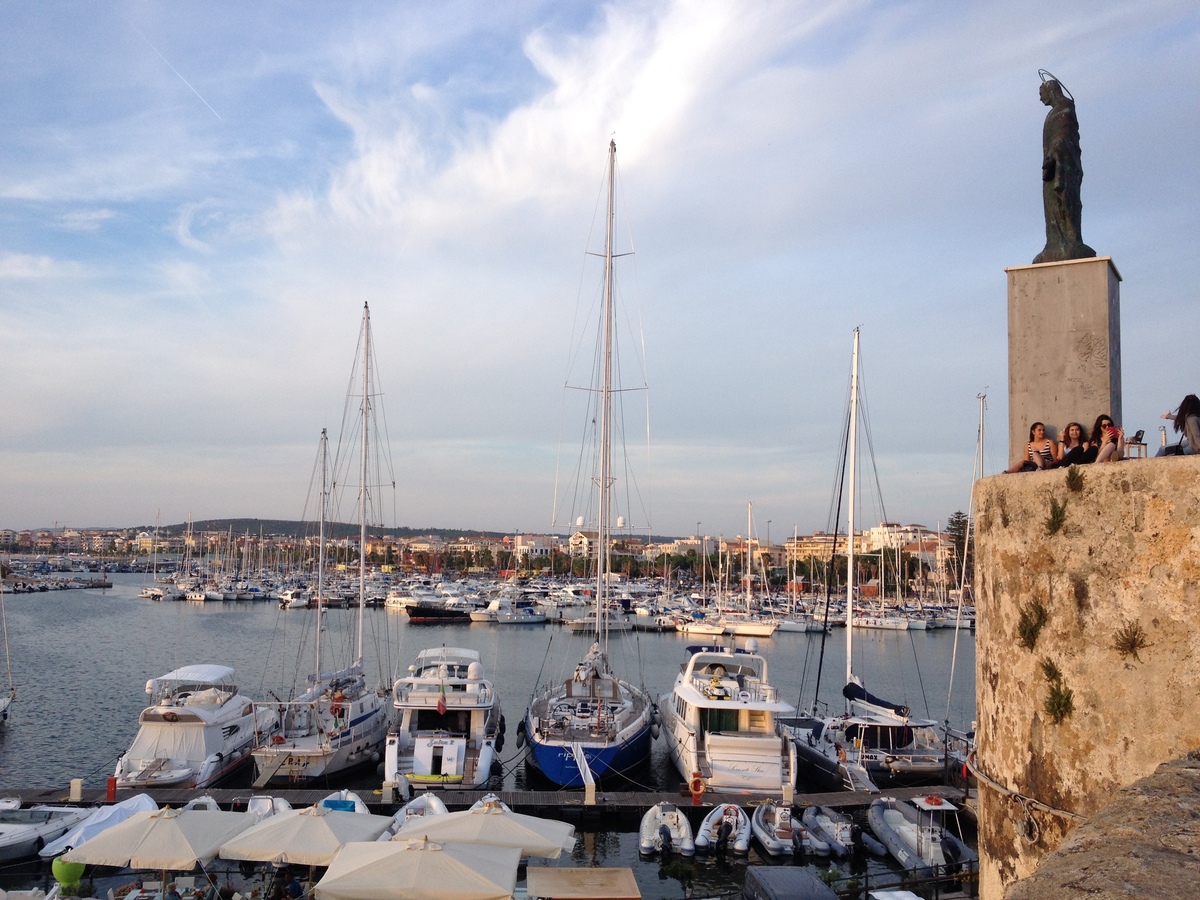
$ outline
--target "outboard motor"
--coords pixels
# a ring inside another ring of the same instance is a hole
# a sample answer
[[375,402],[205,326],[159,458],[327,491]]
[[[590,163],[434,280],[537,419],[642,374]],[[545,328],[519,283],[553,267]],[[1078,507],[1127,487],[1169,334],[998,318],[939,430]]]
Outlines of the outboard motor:
[[808,848],[805,847],[804,836],[807,830],[802,827],[794,827],[792,835],[793,852],[796,857],[804,858]]
[[660,851],[665,854],[673,852],[673,842],[670,827],[664,823],[659,825]]
[[717,832],[716,845],[718,851],[723,852],[727,849],[728,842],[733,830],[733,825],[727,818],[722,820]]

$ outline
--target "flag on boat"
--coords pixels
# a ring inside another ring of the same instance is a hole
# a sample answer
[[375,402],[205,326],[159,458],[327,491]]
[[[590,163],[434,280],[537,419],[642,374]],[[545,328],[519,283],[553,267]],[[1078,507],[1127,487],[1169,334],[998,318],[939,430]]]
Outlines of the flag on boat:
[[437,709],[439,715],[444,715],[447,710],[444,683],[440,687],[439,700],[438,698]]

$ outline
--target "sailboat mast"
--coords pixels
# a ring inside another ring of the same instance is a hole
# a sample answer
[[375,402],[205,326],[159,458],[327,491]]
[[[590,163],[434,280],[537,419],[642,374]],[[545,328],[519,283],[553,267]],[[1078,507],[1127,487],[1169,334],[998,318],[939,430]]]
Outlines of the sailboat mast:
[[319,549],[317,573],[317,592],[316,599],[317,617],[315,647],[316,659],[315,672],[319,675],[321,671],[321,616],[323,612],[324,590],[324,570],[326,551],[325,527],[327,515],[327,430],[323,428],[321,432],[320,447],[321,481],[321,489],[319,507]]
[[360,521],[359,562],[359,604],[357,630],[357,661],[361,663],[363,656],[363,630],[365,599],[366,555],[366,530],[368,495],[367,471],[368,467],[370,383],[369,370],[371,358],[370,322],[369,305],[364,302],[363,325],[363,373],[361,417],[360,491],[359,506]]
[[750,500],[748,507],[746,542],[745,589],[745,596],[746,614],[749,615],[751,611],[751,589],[752,567],[751,533],[752,525],[752,512],[753,504]]
[[609,140],[608,187],[605,250],[604,300],[603,319],[604,332],[603,379],[601,390],[600,468],[599,479],[599,544],[597,552],[597,635],[605,649],[608,641],[607,616],[608,572],[610,564],[611,519],[611,419],[613,316],[613,238],[616,140]]
[[847,531],[847,552],[846,645],[846,661],[847,683],[851,682],[853,676],[852,661],[852,632],[855,578],[855,505],[856,455],[859,354],[859,330],[855,328],[853,334],[853,345],[850,408],[848,500]]

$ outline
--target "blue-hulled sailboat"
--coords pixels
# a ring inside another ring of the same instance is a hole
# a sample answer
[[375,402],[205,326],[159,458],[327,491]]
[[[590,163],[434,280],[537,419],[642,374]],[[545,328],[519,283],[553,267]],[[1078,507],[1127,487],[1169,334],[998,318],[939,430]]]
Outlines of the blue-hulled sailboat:
[[538,690],[531,701],[518,732],[518,740],[528,744],[528,758],[553,784],[576,788],[611,775],[624,774],[646,763],[650,755],[655,708],[647,692],[618,677],[609,663],[607,622],[612,550],[613,318],[613,209],[616,143],[610,140],[607,175],[608,187],[600,366],[601,382],[594,390],[597,401],[596,418],[600,427],[596,479],[599,527],[596,536],[595,640],[568,678]]

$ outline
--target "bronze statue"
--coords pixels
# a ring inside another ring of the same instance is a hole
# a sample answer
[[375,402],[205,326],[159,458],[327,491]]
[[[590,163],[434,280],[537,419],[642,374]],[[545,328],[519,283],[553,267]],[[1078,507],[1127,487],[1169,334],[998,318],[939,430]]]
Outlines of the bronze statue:
[[1038,70],[1042,80],[1040,96],[1043,103],[1050,107],[1043,128],[1043,161],[1042,172],[1044,208],[1046,227],[1046,246],[1032,261],[1039,263],[1096,257],[1095,251],[1083,242],[1081,235],[1081,205],[1080,191],[1083,174],[1079,138],[1079,127],[1073,98],[1055,77],[1044,70]]

